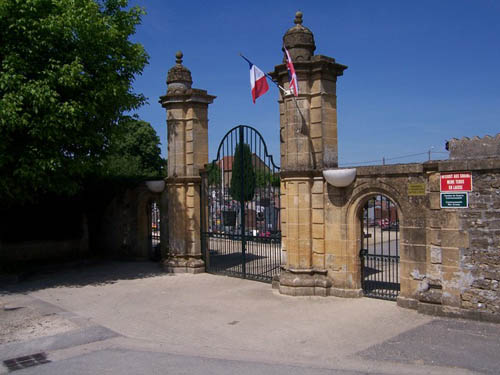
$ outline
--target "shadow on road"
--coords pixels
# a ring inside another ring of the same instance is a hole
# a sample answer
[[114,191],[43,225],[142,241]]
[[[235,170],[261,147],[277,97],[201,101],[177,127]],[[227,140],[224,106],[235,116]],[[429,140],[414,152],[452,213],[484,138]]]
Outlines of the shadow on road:
[[12,282],[12,280],[0,281],[0,296],[15,293],[25,293],[49,288],[66,287],[73,287],[77,288],[92,285],[97,285],[112,284],[122,280],[129,280],[146,278],[164,275],[166,274],[161,268],[159,263],[148,261],[118,261],[101,260],[90,263],[80,263],[76,265],[64,265],[64,264],[35,271],[27,275],[24,275],[22,280],[17,282]]

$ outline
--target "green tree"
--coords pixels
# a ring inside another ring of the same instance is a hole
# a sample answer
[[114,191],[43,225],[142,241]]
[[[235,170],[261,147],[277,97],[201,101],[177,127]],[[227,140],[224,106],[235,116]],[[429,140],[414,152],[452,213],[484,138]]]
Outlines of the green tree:
[[260,170],[256,170],[255,172],[256,176],[256,186],[260,188],[264,188],[270,186],[277,187],[280,183],[280,179],[278,174],[272,173],[269,171]]
[[0,202],[31,200],[42,194],[53,193],[71,195],[81,190],[85,177],[100,170],[108,151],[114,130],[122,123],[123,113],[136,109],[146,100],[143,96],[133,92],[131,86],[135,75],[141,73],[149,58],[142,46],[129,40],[140,20],[143,11],[135,6],[127,10],[127,0],[0,0],[0,176]]
[[165,160],[161,158],[160,141],[159,137],[149,123],[129,117],[120,122],[119,126],[115,128],[110,138],[109,154],[104,160],[103,174],[110,177],[149,178],[162,177],[166,175],[165,164]]
[[219,166],[213,162],[208,167],[208,185],[211,186],[215,185],[219,185],[221,181],[221,170]]
[[252,164],[252,154],[250,148],[247,144],[238,144],[236,147],[233,161],[232,170],[231,185],[229,191],[234,200],[241,201],[248,201],[252,200],[255,192],[256,182],[256,178],[254,168]]

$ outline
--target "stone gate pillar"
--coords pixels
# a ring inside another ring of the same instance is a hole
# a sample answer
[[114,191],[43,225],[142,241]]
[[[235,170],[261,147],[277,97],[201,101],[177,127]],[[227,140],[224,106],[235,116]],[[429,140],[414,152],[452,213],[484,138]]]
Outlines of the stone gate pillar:
[[[281,293],[292,295],[327,295],[331,286],[325,267],[325,232],[324,193],[325,185],[321,170],[338,167],[336,95],[336,80],[347,67],[337,63],[334,58],[313,54],[316,48],[313,33],[302,25],[302,13],[297,11],[294,26],[285,33],[282,41],[290,54],[297,74],[299,90],[299,96],[295,98],[292,94],[280,94],[279,103],[280,115],[282,206],[282,229],[283,247],[286,254],[286,264],[280,276],[279,289]],[[285,88],[290,87],[285,57],[282,64],[276,66],[271,76]]]
[[160,98],[160,102],[167,112],[168,154],[168,172],[166,182],[166,191],[168,203],[168,218],[169,222],[168,237],[168,256],[164,263],[164,268],[169,272],[183,272],[196,273],[205,271],[201,251],[200,226],[200,200],[201,178],[199,172],[208,162],[208,105],[213,102],[215,96],[208,95],[205,90],[191,88],[192,83],[191,72],[182,63],[183,54],[177,51],[176,58],[176,65],[169,70],[167,78],[168,93]]

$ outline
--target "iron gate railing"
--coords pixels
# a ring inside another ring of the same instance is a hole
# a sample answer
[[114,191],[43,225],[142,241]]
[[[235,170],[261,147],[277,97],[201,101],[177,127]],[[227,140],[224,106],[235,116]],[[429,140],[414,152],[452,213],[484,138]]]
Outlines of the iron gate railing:
[[268,154],[267,147],[260,133],[252,127],[241,125],[230,130],[223,138],[219,146],[216,159],[202,172],[202,232],[202,251],[208,272],[271,282],[273,277],[279,273],[281,262],[280,193],[279,167],[275,165],[272,156]]
[[158,202],[152,200],[148,206],[149,212],[148,211],[149,239],[149,255],[150,259],[156,261],[160,260],[161,256],[160,249],[160,227],[161,223],[160,216],[160,210]]
[[399,221],[395,204],[388,198],[382,195],[378,195],[368,200],[363,209],[363,229],[362,248],[360,252],[362,277],[362,287],[365,295],[371,297],[391,300],[395,300],[399,294],[400,289],[399,266]]

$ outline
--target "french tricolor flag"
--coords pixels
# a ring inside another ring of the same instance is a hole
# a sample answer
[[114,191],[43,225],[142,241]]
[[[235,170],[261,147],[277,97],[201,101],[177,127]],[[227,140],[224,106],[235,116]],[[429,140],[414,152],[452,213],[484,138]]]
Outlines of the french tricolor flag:
[[241,56],[249,63],[250,69],[250,80],[253,103],[255,103],[256,99],[261,96],[265,94],[269,89],[265,73],[261,70],[255,65],[242,55]]

